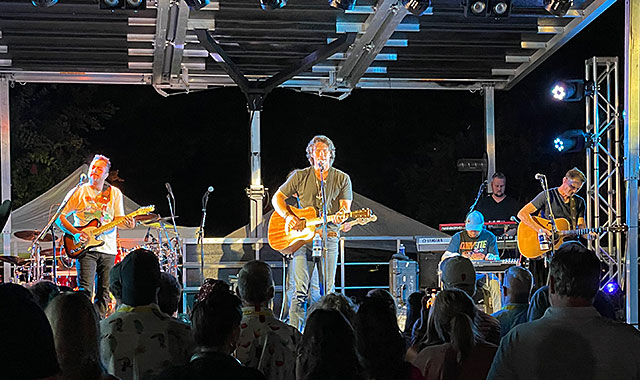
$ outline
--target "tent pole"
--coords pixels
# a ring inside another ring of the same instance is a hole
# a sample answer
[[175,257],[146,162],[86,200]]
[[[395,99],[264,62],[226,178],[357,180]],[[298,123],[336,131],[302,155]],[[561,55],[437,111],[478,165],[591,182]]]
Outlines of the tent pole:
[[[10,128],[9,105],[9,80],[7,76],[0,75],[0,187],[2,200],[11,199],[11,177],[10,154]],[[11,217],[9,217],[2,231],[3,241],[3,250],[2,254],[7,255],[11,255]],[[5,261],[3,271],[3,281],[8,283],[11,276],[10,265]]]

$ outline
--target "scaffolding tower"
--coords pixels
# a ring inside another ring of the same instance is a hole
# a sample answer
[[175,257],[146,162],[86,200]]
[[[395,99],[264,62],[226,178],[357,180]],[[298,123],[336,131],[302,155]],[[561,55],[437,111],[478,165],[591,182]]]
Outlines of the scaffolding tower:
[[624,232],[619,230],[614,232],[605,228],[624,225],[625,219],[623,181],[624,176],[623,145],[623,137],[621,133],[621,117],[619,109],[618,57],[593,57],[585,61],[585,85],[586,131],[587,147],[586,151],[587,185],[587,199],[586,222],[588,228],[604,227],[605,231],[598,234],[598,238],[588,241],[589,248],[595,251],[608,268],[603,278],[602,285],[614,280],[623,288],[625,288]]

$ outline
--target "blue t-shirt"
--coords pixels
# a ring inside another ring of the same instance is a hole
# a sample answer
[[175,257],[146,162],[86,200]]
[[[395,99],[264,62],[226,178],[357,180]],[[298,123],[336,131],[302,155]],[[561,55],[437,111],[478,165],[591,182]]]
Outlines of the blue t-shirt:
[[472,238],[467,234],[466,229],[457,233],[452,237],[449,245],[446,251],[457,253],[472,260],[485,260],[487,254],[498,255],[497,242],[495,235],[487,230],[482,230],[477,238]]

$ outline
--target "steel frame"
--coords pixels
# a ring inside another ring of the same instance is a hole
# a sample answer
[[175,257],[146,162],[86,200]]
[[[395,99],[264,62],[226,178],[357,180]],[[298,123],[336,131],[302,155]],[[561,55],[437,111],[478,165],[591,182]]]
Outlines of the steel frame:
[[[622,137],[620,129],[618,67],[618,57],[593,57],[585,61],[585,75],[587,94],[585,101],[586,131],[589,142],[586,150],[587,198],[586,223],[588,227],[607,227],[623,225],[625,212],[623,205],[624,191],[622,185],[623,174],[622,167]],[[609,281],[616,281],[622,288],[626,285],[624,275],[622,271],[624,260],[623,232],[602,232],[596,239],[587,241],[589,248],[594,249],[602,261],[607,264],[608,269],[603,279],[603,284]]]

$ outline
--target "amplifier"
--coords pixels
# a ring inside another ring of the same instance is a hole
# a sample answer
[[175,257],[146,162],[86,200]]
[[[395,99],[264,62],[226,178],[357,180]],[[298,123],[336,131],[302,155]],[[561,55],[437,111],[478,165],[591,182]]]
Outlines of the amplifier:
[[411,261],[392,259],[389,263],[389,280],[390,292],[396,300],[398,305],[406,304],[410,294],[419,291],[418,276],[418,263],[415,261]]

